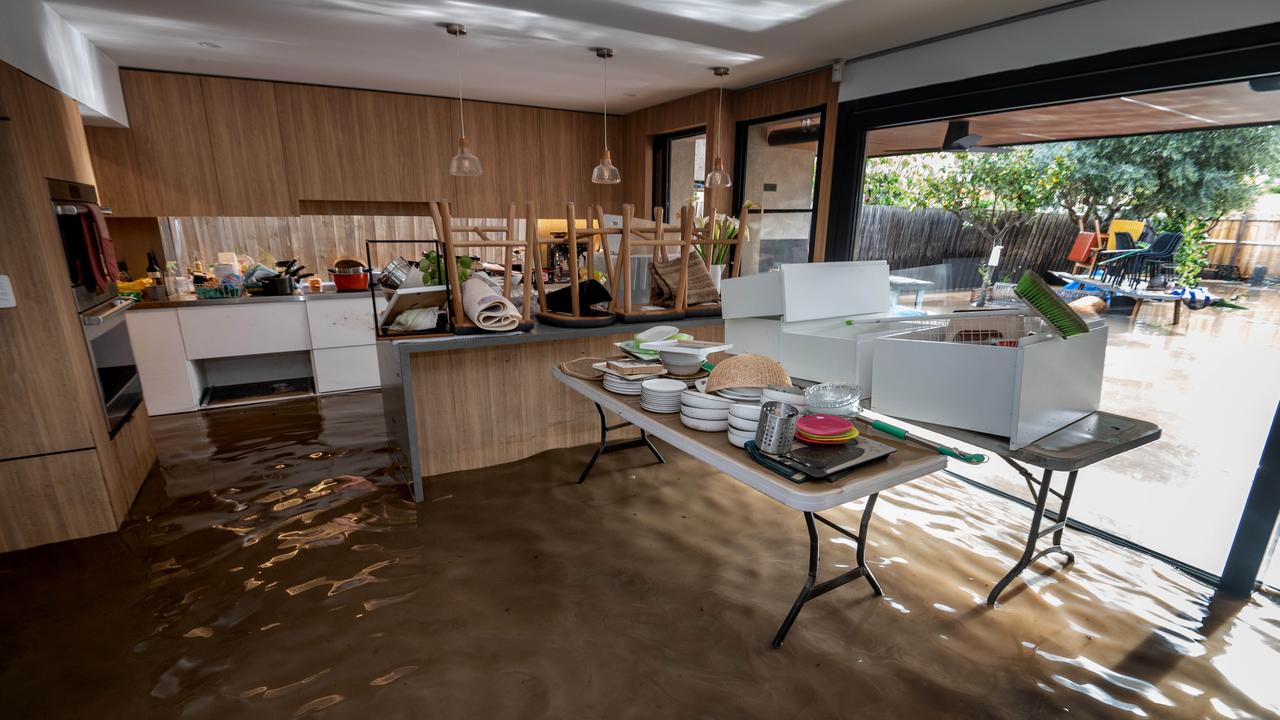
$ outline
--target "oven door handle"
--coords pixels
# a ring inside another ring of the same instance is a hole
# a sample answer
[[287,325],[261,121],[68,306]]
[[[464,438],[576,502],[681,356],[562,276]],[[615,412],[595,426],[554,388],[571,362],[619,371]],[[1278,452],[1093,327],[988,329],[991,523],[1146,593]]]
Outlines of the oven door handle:
[[133,304],[132,300],[123,299],[112,302],[112,307],[105,310],[91,314],[88,313],[81,315],[82,324],[88,326],[101,325],[109,318],[128,309]]

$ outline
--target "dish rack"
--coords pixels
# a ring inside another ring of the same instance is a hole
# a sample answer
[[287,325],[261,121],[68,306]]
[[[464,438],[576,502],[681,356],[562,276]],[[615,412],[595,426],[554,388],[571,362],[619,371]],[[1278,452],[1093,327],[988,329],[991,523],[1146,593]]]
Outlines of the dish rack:
[[198,299],[230,299],[239,297],[241,293],[241,288],[233,285],[220,285],[216,287],[210,287],[196,286],[195,292]]
[[[1021,448],[1096,411],[1099,407],[1107,338],[1105,323],[1092,327],[1089,332],[1064,339],[1051,332],[1051,328],[1038,316],[1004,316],[903,319],[906,331],[875,338],[873,350],[875,372],[871,398],[873,409],[893,417],[966,429],[1010,438],[1010,448]],[[996,338],[992,332],[1003,326],[1007,330]]]

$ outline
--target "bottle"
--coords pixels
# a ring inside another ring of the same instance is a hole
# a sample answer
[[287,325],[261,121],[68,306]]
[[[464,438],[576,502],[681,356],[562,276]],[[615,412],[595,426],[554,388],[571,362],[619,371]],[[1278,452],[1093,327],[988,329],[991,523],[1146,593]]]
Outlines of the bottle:
[[163,276],[156,257],[153,251],[148,251],[147,255],[148,259],[148,264],[146,269],[147,277],[151,279],[158,285],[162,286],[163,280]]
[[128,270],[126,261],[121,260],[117,262],[118,268],[118,273],[117,280],[121,282],[129,282],[133,280]]

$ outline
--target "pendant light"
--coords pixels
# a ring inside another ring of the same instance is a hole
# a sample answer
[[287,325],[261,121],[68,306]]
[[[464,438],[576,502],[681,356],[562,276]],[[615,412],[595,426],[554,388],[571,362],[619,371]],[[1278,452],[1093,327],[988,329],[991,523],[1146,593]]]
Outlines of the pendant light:
[[603,47],[589,48],[602,60],[604,100],[603,105],[604,150],[600,162],[593,169],[591,181],[596,184],[618,184],[621,180],[620,172],[612,163],[610,151],[608,145],[607,122],[607,97],[608,93],[607,74],[607,62],[614,54],[612,49]]
[[722,133],[721,122],[723,103],[724,77],[728,75],[730,71],[728,67],[714,67],[710,69],[720,79],[719,98],[717,110],[715,129],[716,135],[716,151],[711,172],[706,175],[704,184],[708,187],[721,187],[726,188],[732,185],[731,177],[724,168],[720,150]]
[[471,151],[470,146],[465,134],[465,120],[463,104],[462,62],[460,41],[462,37],[468,33],[465,25],[454,23],[446,23],[442,25],[449,34],[458,39],[458,87],[460,130],[460,136],[458,140],[458,151],[451,161],[450,166],[450,174],[454,176],[480,176],[483,171],[480,159]]

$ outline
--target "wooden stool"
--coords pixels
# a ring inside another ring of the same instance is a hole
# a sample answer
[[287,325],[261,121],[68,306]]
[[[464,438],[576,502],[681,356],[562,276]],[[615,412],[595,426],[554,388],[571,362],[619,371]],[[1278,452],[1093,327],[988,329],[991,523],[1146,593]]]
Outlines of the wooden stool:
[[450,290],[450,309],[456,334],[473,334],[485,331],[475,325],[465,314],[457,263],[458,251],[491,248],[502,249],[504,258],[503,296],[510,300],[513,284],[515,250],[523,247],[525,254],[522,276],[523,293],[521,321],[516,331],[527,331],[535,325],[532,316],[532,282],[529,265],[533,263],[537,273],[536,220],[533,203],[526,203],[525,238],[520,240],[516,222],[516,203],[510,203],[505,224],[496,226],[454,225],[448,201],[432,201],[429,207],[438,236],[444,247],[444,259]]
[[[608,247],[608,237],[616,235],[623,235],[624,228],[604,228],[603,214],[598,207],[588,210],[588,228],[578,228],[574,203],[570,202],[566,205],[567,234],[565,238],[570,279],[568,290],[571,301],[571,312],[553,312],[548,306],[543,274],[539,268],[536,278],[540,307],[536,317],[539,323],[560,327],[586,328],[606,326],[618,321],[611,301],[609,310],[601,310],[584,306],[580,294],[580,284],[584,281],[580,277],[577,248],[579,240],[585,240],[587,244],[587,280],[594,279],[594,259],[598,247],[604,256],[606,280],[611,295],[616,301],[614,274]],[[560,244],[557,238],[539,238],[535,237],[535,258],[540,258],[540,246]]]
[[[688,278],[688,260],[693,247],[693,225],[692,212],[687,208],[682,208],[679,228],[664,224],[663,208],[654,208],[654,219],[651,225],[633,219],[634,205],[623,205],[623,229],[618,255],[617,288],[612,306],[623,323],[678,321],[687,316],[684,309]],[[633,250],[641,247],[649,247],[655,260],[668,261],[667,248],[678,249],[681,262],[673,306],[669,308],[634,308],[631,298],[630,270]]]

